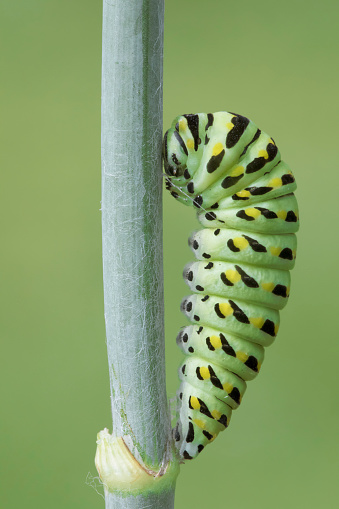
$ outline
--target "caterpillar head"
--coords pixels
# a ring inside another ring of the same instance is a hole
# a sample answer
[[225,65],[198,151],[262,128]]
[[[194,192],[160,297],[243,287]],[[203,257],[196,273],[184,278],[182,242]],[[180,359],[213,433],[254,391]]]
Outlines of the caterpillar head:
[[172,124],[171,128],[166,133],[164,139],[164,148],[163,152],[165,169],[166,173],[171,177],[181,180],[188,181],[199,165],[203,150],[204,145],[202,141],[205,135],[205,127],[207,123],[207,114],[187,114],[176,117]]
[[183,176],[185,171],[187,168],[187,160],[188,154],[186,146],[182,138],[176,129],[172,127],[166,133],[164,137],[163,150],[163,156],[165,173],[170,177],[177,178]]

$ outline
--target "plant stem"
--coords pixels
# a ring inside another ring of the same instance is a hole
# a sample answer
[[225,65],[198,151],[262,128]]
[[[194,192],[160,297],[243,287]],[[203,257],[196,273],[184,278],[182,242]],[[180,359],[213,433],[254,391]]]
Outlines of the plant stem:
[[151,494],[146,497],[141,495],[134,497],[130,497],[126,498],[121,496],[116,495],[112,496],[112,494],[107,492],[105,494],[105,504],[106,509],[150,509],[148,508],[157,509],[170,509],[174,508],[174,489],[170,492],[166,492],[159,494]]
[[[102,127],[102,203],[103,267],[105,315],[114,436],[128,435],[145,463],[153,470],[157,471],[166,453],[170,435],[170,424],[165,384],[163,279],[162,260],[162,182],[161,159],[162,127],[162,68],[164,0],[104,0],[103,9]],[[144,507],[137,496],[121,497],[106,491],[106,507],[114,509]],[[142,498],[148,508],[173,508],[174,491]]]

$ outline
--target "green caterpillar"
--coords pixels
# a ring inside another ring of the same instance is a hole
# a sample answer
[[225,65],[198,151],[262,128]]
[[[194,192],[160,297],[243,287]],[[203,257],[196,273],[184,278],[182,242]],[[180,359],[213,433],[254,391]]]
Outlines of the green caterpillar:
[[290,292],[290,269],[294,267],[296,252],[296,232],[299,226],[297,202],[293,193],[297,187],[289,166],[282,161],[274,140],[245,117],[234,113],[219,112],[212,114],[188,114],[177,117],[165,135],[163,149],[167,188],[178,201],[198,209],[198,219],[204,228],[190,236],[189,243],[198,260],[185,266],[184,279],[194,294],[184,299],[180,308],[193,324],[181,329],[176,341],[187,357],[179,370],[181,384],[178,393],[178,422],[173,433],[181,459],[192,459],[223,430],[228,426],[232,411],[239,406],[246,388],[246,381],[254,378],[260,370],[264,357],[264,347],[274,342],[279,326],[279,310],[285,306]]

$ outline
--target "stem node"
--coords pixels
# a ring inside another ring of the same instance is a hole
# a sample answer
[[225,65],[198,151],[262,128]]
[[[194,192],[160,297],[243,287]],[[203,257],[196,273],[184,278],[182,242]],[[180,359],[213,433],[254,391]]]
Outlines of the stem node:
[[136,496],[140,494],[145,496],[150,493],[157,493],[172,489],[179,471],[179,465],[175,456],[171,459],[171,454],[166,455],[163,462],[158,471],[154,471],[147,467],[136,450],[133,454],[127,444],[134,445],[128,435],[121,437],[115,437],[109,434],[108,429],[106,428],[97,434],[97,449],[95,459],[95,463],[101,480],[106,490],[113,493],[117,493],[121,495],[132,495]]

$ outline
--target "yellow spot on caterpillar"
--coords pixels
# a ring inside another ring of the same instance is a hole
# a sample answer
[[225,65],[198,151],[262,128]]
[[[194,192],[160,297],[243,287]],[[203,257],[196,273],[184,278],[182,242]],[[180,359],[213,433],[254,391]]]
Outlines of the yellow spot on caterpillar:
[[223,385],[223,389],[229,394],[231,393],[233,389],[233,385],[227,382],[224,384]]
[[286,296],[289,297],[290,293],[290,286],[287,286],[286,289]]
[[230,304],[228,303],[219,303],[219,309],[221,313],[222,314],[226,317],[227,316],[229,316],[233,314],[233,310]]
[[266,320],[262,317],[258,317],[256,318],[250,318],[250,323],[255,327],[259,329],[262,327],[265,321]]
[[272,247],[271,246],[270,251],[273,256],[279,256],[281,252],[281,249],[277,247]]
[[216,143],[213,148],[212,153],[213,156],[216,156],[222,152],[222,150],[224,150],[223,144],[219,142],[220,143]]
[[279,211],[276,213],[278,217],[279,218],[283,220],[285,220],[287,216],[287,212],[288,211],[283,210]]
[[211,336],[210,337],[210,342],[214,349],[220,349],[222,347],[222,343],[221,342],[220,337],[216,336],[217,335],[213,335]]
[[278,188],[282,186],[282,179],[277,177],[272,179],[271,179],[268,184],[269,188],[270,187]]
[[242,175],[244,172],[244,167],[240,165],[240,166],[235,167],[230,173],[231,178],[232,177],[236,177]]
[[296,257],[296,250],[292,250],[292,255],[294,260]]
[[194,141],[193,139],[189,139],[186,141],[186,145],[189,150],[190,150],[194,148]]
[[237,352],[236,353],[236,358],[240,360],[240,361],[244,363],[248,360],[248,356],[245,352],[239,351]]
[[209,442],[213,442],[217,436],[219,434],[215,434],[211,436],[213,437],[209,439]]
[[229,130],[233,129],[234,125],[232,122],[228,122],[227,124],[226,122],[226,128]]
[[240,274],[235,270],[230,269],[225,272],[226,277],[229,281],[233,283],[237,283],[241,278]]
[[207,424],[203,421],[199,419],[193,419],[193,423],[194,423],[201,429],[205,429],[206,425]]
[[249,244],[248,240],[243,237],[237,237],[233,239],[233,243],[235,247],[241,250],[242,250],[247,248]]
[[235,194],[240,198],[249,198],[250,196],[250,192],[246,190],[242,190]]
[[200,367],[199,370],[200,368],[200,373],[201,377],[205,380],[210,378],[210,373],[207,367]]
[[261,285],[263,289],[269,292],[273,292],[271,291],[273,290],[275,286],[274,283],[270,282],[272,283],[262,283]]
[[262,363],[258,362],[257,366],[258,374],[261,368],[262,364]]
[[279,324],[275,324],[274,331],[276,336],[278,334],[279,326]]
[[216,420],[219,420],[220,419],[222,415],[221,412],[220,412],[217,410],[213,410],[211,413],[212,417]]
[[187,126],[187,122],[186,119],[182,118],[181,120],[180,118],[179,125],[179,131],[183,131],[185,130]]
[[265,157],[263,158],[268,159],[269,156],[268,155],[267,150],[263,149],[258,151],[258,156],[261,157]]
[[258,218],[261,214],[260,210],[259,210],[255,208],[249,208],[245,209],[246,216],[253,217],[254,219]]
[[271,138],[270,137],[269,143],[273,144],[274,146],[275,144],[275,143],[273,139]]
[[198,410],[199,410],[201,405],[200,404],[198,398],[194,396],[191,396],[190,399],[190,403],[193,409]]

